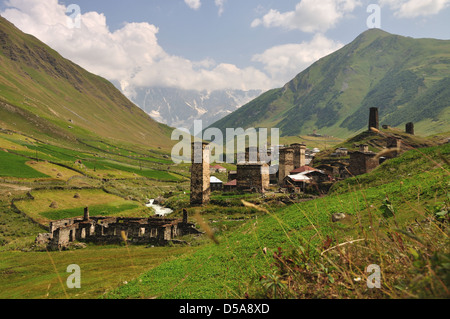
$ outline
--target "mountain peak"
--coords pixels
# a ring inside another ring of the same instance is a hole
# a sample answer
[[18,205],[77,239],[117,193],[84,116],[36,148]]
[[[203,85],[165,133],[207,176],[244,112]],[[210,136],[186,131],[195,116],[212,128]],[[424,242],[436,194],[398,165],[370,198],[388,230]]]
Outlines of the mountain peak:
[[433,134],[447,130],[450,125],[450,107],[448,103],[450,99],[450,40],[416,39],[398,36],[379,29],[371,29],[362,33],[353,41],[339,50],[321,59],[299,74],[280,89],[270,90],[232,114],[217,122],[212,126],[223,129],[236,122],[242,128],[257,127],[276,127],[280,129],[282,136],[295,136],[309,134],[316,130],[322,134],[345,138],[366,129],[368,112],[371,107],[379,107],[382,124],[403,128],[406,123],[415,122],[419,128],[417,134]]

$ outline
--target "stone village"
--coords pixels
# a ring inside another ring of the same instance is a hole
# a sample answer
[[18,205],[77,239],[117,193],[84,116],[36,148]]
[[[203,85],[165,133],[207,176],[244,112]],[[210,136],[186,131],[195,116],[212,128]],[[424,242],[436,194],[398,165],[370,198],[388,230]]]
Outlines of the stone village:
[[[270,168],[268,163],[259,160],[259,154],[257,148],[246,148],[245,157],[241,156],[241,160],[237,164],[237,170],[228,172],[228,182],[224,183],[210,174],[217,172],[227,172],[221,165],[210,166],[210,149],[208,143],[192,143],[193,154],[202,154],[202,160],[197,163],[193,161],[191,171],[191,205],[202,205],[207,204],[210,198],[211,191],[220,190],[227,192],[231,191],[265,193],[274,187],[285,193],[302,193],[311,191],[321,195],[326,194],[329,189],[335,181],[371,172],[386,160],[397,156],[402,150],[402,141],[400,137],[390,136],[385,138],[385,149],[391,150],[381,157],[369,150],[369,145],[364,144],[358,145],[356,150],[349,150],[345,148],[338,148],[331,155],[331,159],[312,168],[315,155],[319,150],[308,150],[305,144],[298,143],[279,147],[279,163],[275,169]],[[379,123],[378,108],[371,108],[369,119],[369,132],[379,131]],[[409,122],[406,126],[406,133],[414,136],[414,124]],[[250,161],[252,152],[257,161]],[[349,156],[349,159],[342,159]]]
[[[192,206],[206,205],[210,199],[211,191],[266,193],[270,189],[276,189],[280,192],[289,193],[299,193],[313,191],[324,195],[335,181],[370,172],[389,157],[395,157],[401,151],[402,143],[401,138],[389,137],[385,139],[386,149],[392,149],[388,156],[379,157],[373,152],[369,151],[369,145],[359,145],[358,149],[351,151],[341,148],[337,149],[331,156],[337,158],[312,168],[314,156],[319,150],[309,151],[305,144],[293,144],[279,148],[279,163],[277,169],[273,170],[268,163],[261,162],[258,153],[255,161],[251,161],[255,149],[247,148],[245,156],[241,156],[236,166],[238,170],[229,172],[219,165],[210,166],[210,145],[204,142],[192,143],[192,156],[190,196],[190,202]],[[175,241],[179,237],[190,234],[201,234],[194,224],[188,223],[188,216],[185,209],[182,220],[170,219],[164,217],[138,218],[106,217],[91,217],[86,206],[83,217],[66,219],[50,222],[49,233],[41,234],[36,238],[36,243],[46,245],[48,250],[60,250],[65,249],[75,242],[88,242],[104,244],[118,244],[125,241],[134,244],[142,244],[163,245]],[[378,108],[370,108],[369,131],[379,129]],[[211,176],[211,172],[228,173],[228,182],[224,183],[216,177]],[[414,134],[414,123],[408,123],[405,130],[409,134]],[[193,160],[195,154],[201,154],[201,161]],[[350,156],[348,160],[342,160],[341,156]]]

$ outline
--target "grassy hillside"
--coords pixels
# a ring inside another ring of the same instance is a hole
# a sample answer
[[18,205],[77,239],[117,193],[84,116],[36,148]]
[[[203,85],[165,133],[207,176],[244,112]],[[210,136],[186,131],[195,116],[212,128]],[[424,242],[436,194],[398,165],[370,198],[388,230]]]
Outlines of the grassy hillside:
[[405,122],[416,122],[416,130],[418,134],[427,135],[449,130],[450,122],[450,106],[449,101],[450,41],[427,39],[414,39],[390,34],[380,30],[374,29],[366,31],[349,44],[332,54],[323,58],[298,75],[282,88],[269,91],[211,126],[223,129],[230,127],[279,127],[283,136],[293,136],[310,134],[315,130],[322,134],[346,138],[367,127],[369,107],[379,107],[381,123],[404,129]]
[[[260,204],[261,215],[247,222],[231,233],[224,233],[217,237],[219,244],[211,244],[200,248],[193,254],[163,264],[109,294],[109,298],[135,298],[148,297],[171,298],[256,298],[261,297],[280,298],[381,298],[448,297],[449,275],[449,226],[438,218],[438,213],[448,219],[450,167],[441,156],[448,160],[450,149],[448,145],[417,151],[408,152],[394,162],[387,162],[370,174],[336,185],[337,192],[329,196],[307,202],[292,204],[282,209]],[[366,284],[368,276],[364,269],[371,264],[381,265],[382,273],[382,287],[378,289],[369,289]],[[333,223],[330,216],[335,213],[344,213],[348,216],[341,222]],[[395,174],[392,170],[401,165],[400,174]],[[422,165],[419,171],[415,169],[419,161]]]
[[70,61],[63,58],[56,52],[32,36],[23,33],[5,19],[0,16],[0,127],[22,132],[44,140],[72,143],[76,143],[77,139],[102,138],[117,142],[125,142],[146,147],[169,149],[173,144],[170,138],[170,130],[167,126],[157,123],[131,102],[106,80],[88,72]]

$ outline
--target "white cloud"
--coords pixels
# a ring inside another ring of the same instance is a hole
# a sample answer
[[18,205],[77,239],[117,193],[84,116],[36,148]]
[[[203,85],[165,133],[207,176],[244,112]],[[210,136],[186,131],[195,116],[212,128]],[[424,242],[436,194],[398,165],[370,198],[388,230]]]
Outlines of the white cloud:
[[199,0],[184,0],[184,1],[191,9],[198,10],[201,6],[201,1]]
[[354,11],[356,7],[361,5],[360,0],[323,0],[319,1],[313,0],[303,0],[296,5],[295,10],[282,13],[276,10],[272,9],[260,19],[255,19],[251,24],[252,27],[257,27],[262,25],[268,28],[275,27],[280,27],[289,30],[300,30],[304,32],[314,33],[317,32],[324,32],[332,28],[343,18],[348,14]]
[[158,27],[148,23],[127,23],[121,29],[111,32],[108,27],[105,16],[96,12],[89,12],[81,14],[81,28],[67,28],[66,6],[58,4],[58,0],[9,0],[7,4],[9,8],[0,13],[24,32],[34,35],[69,59],[91,72],[97,74],[120,84],[123,92],[132,99],[136,88],[156,86],[163,87],[173,87],[190,90],[253,89],[269,89],[284,84],[316,60],[339,48],[341,44],[332,41],[321,35],[316,35],[311,41],[298,44],[288,44],[274,47],[254,56],[252,61],[261,63],[263,70],[251,66],[240,68],[232,64],[222,63],[206,58],[200,61],[192,61],[182,57],[169,54],[158,43]]
[[316,34],[310,42],[305,42],[298,44],[289,44],[272,47],[261,54],[256,55],[253,57],[253,61],[263,63],[265,69],[271,77],[273,82],[279,86],[284,84],[313,63],[323,57],[341,48],[343,44],[331,40],[320,34]]
[[58,0],[10,0],[6,3],[9,7],[0,14],[13,23],[24,32],[32,34],[53,48],[66,57],[89,71],[121,84],[123,91],[130,97],[136,87],[163,86],[197,90],[236,89],[267,89],[271,87],[271,82],[265,73],[252,67],[240,68],[229,64],[217,63],[211,59],[205,59],[201,61],[191,61],[182,57],[170,55],[159,45],[157,36],[159,29],[155,26],[148,23],[127,23],[121,29],[111,32],[106,23],[106,17],[96,12],[88,12],[81,15],[81,28],[67,28],[66,6],[58,4]]
[[215,0],[215,3],[217,7],[219,7],[218,15],[220,16],[222,15],[224,11],[224,7],[226,0]]
[[379,0],[380,6],[388,6],[394,10],[394,15],[400,18],[415,18],[421,16],[428,16],[436,14],[450,6],[450,0]]

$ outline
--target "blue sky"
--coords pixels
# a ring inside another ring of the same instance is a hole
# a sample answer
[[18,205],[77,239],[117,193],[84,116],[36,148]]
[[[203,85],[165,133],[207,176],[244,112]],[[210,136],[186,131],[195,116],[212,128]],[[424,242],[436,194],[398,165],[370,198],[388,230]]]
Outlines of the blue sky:
[[[424,37],[450,39],[450,0],[269,0],[63,0],[1,0],[0,5],[0,14],[24,31],[34,35],[70,59],[87,69],[119,84],[124,92],[131,97],[135,88],[141,86],[166,86],[202,90],[227,89],[266,89],[281,86],[318,59],[340,48],[368,29],[366,21],[370,14],[366,11],[369,4],[377,4],[381,11],[381,28],[387,32],[418,38]],[[81,11],[81,27],[68,29],[66,23],[67,15],[65,11],[70,4],[77,4]]]

